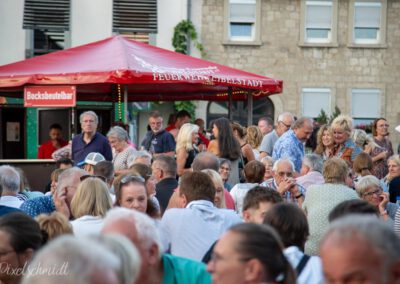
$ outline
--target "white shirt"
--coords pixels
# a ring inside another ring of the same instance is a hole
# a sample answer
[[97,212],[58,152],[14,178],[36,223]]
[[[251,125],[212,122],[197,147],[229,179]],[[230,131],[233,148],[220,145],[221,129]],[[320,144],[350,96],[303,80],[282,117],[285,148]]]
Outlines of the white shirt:
[[242,215],[244,198],[249,190],[259,185],[260,184],[254,183],[238,183],[231,189],[230,193],[233,199],[235,204],[236,212],[240,215]]
[[13,196],[1,196],[0,201],[0,205],[11,207],[19,209],[23,202],[23,201],[18,198],[19,197]]
[[161,220],[159,230],[164,252],[167,251],[176,256],[184,257],[200,261],[211,246],[228,228],[235,224],[243,222],[240,218],[234,211],[226,209],[220,209],[215,207],[212,202],[204,200],[191,201],[185,208],[174,208],[166,210]]
[[[306,265],[297,279],[297,284],[307,284],[311,283],[316,284],[320,284],[324,283],[324,279],[322,269],[321,259],[317,256],[311,256]],[[298,265],[304,254],[297,246],[291,246],[284,249],[284,253],[287,259],[295,270]]]
[[86,215],[81,217],[70,222],[73,228],[74,235],[77,237],[83,237],[91,235],[100,235],[101,230],[103,226],[104,222],[103,218],[100,216],[94,216]]

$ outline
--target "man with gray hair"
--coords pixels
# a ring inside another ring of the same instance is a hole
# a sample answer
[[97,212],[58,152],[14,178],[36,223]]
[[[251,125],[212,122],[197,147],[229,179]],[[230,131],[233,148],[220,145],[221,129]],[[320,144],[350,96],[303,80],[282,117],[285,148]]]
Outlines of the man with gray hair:
[[274,163],[272,171],[274,177],[259,184],[262,186],[268,187],[273,189],[277,191],[286,201],[298,203],[301,208],[302,203],[304,200],[305,189],[297,183],[294,177],[295,173],[294,163],[289,159],[283,158],[278,160]]
[[20,208],[23,201],[18,198],[17,195],[20,189],[20,174],[16,171],[14,167],[8,165],[0,166],[0,184],[2,188],[1,198],[0,201],[0,205],[16,208]]
[[47,245],[38,253],[30,264],[23,279],[22,283],[27,284],[48,284],[52,283],[65,284],[102,284],[100,283],[118,284],[118,273],[121,269],[122,265],[121,260],[112,252],[99,242],[94,242],[93,240],[82,238],[76,238],[72,236],[61,236]]
[[157,180],[156,189],[156,193],[155,197],[159,200],[161,211],[162,216],[168,205],[169,201],[175,190],[178,186],[176,177],[177,169],[177,165],[176,160],[172,157],[168,155],[159,155],[154,161],[151,166],[152,170],[153,177]]
[[[4,165],[5,166],[0,166],[0,196],[1,196],[4,188],[14,188],[18,183],[18,190],[19,188],[20,177],[19,175],[14,168],[10,166]],[[0,200],[0,216],[6,215],[6,214],[14,212],[21,212],[20,210],[14,207],[9,206],[7,203],[3,204],[3,197],[1,197]],[[16,173],[17,175],[14,174]]]
[[350,215],[346,217],[337,219],[330,227],[320,244],[320,255],[322,260],[325,279],[325,283],[374,283],[385,284],[400,283],[400,241],[391,228],[382,221],[373,216]]
[[32,217],[35,217],[41,214],[50,214],[55,211],[58,211],[64,214],[67,218],[71,218],[70,208],[70,204],[80,182],[81,177],[88,174],[87,172],[81,169],[76,167],[72,167],[62,172],[58,178],[57,190],[56,190],[55,194],[51,195],[44,196],[32,199],[26,201],[22,204],[20,209]]
[[321,184],[325,183],[325,181],[322,174],[323,166],[323,160],[321,156],[316,154],[309,154],[305,155],[302,162],[302,166],[300,172],[301,176],[296,178],[297,183],[304,187],[306,189],[311,185],[317,184]]
[[313,120],[306,117],[302,117],[295,121],[291,129],[284,133],[276,142],[274,146],[273,153],[272,157],[276,160],[283,158],[288,158],[294,163],[296,172],[299,173],[301,168],[302,160],[304,156],[304,144],[311,135],[313,131]]
[[104,225],[102,230],[103,234],[118,234],[126,236],[138,249],[141,255],[142,261],[141,269],[137,283],[143,284],[164,283],[173,283],[177,284],[196,283],[200,284],[207,283],[211,283],[211,278],[204,264],[199,262],[167,254],[162,254],[161,251],[160,239],[158,231],[153,220],[145,214],[138,211],[119,207],[113,209],[108,212],[104,221]]
[[75,165],[85,160],[87,155],[92,152],[97,152],[103,155],[107,161],[112,161],[113,157],[111,147],[107,138],[98,132],[97,133],[98,122],[98,118],[95,112],[91,111],[85,111],[80,116],[80,121],[82,132],[81,134],[75,136],[72,141],[72,146],[71,155]]
[[266,156],[272,156],[273,152],[273,149],[274,145],[279,138],[280,137],[286,132],[290,129],[294,121],[294,115],[289,112],[284,112],[278,116],[277,123],[275,129],[273,130],[269,133],[264,136],[262,142],[260,146],[260,158],[262,158]]

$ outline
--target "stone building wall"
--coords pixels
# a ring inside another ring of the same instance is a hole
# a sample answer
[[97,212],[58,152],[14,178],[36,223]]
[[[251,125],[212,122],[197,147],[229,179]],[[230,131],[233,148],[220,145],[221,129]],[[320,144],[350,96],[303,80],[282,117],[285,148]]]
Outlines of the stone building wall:
[[284,83],[284,90],[282,94],[271,96],[275,106],[275,118],[280,111],[290,111],[300,116],[302,111],[301,106],[301,89],[308,87],[320,87],[331,88],[332,93],[332,109],[336,104],[343,113],[351,114],[351,97],[350,93],[352,88],[378,88],[382,90],[380,115],[387,118],[390,125],[392,143],[396,146],[400,139],[400,134],[394,131],[394,127],[400,123],[400,95],[398,95],[400,88],[400,0],[387,0],[387,25],[386,48],[359,48],[349,47],[348,25],[349,21],[349,0],[338,0],[338,47],[305,47],[299,45],[301,9],[301,0],[261,0],[261,45],[229,45],[224,43],[224,0],[203,0],[202,19],[202,41],[209,60],[262,75],[283,79]]

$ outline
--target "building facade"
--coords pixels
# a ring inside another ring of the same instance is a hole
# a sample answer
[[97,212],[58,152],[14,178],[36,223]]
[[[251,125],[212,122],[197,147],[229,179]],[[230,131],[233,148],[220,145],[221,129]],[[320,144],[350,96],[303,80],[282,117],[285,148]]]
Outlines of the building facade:
[[400,0],[322,0],[318,1],[304,0],[202,0],[202,41],[209,60],[258,74],[278,78],[284,80],[284,90],[282,94],[269,97],[273,104],[275,116],[283,111],[289,111],[299,116],[304,115],[316,118],[322,109],[328,114],[332,113],[336,106],[344,113],[353,116],[356,125],[368,124],[375,118],[386,117],[390,125],[391,139],[395,145],[399,142],[400,134],[393,130],[400,122],[400,113],[399,109],[400,97],[398,93],[400,86]]

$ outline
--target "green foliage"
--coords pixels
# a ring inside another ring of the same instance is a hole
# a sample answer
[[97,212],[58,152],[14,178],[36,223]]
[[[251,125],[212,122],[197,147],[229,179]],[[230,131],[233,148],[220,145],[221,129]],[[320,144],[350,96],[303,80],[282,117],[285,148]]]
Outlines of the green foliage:
[[195,118],[195,104],[191,101],[175,101],[174,103],[174,107],[176,111],[184,110],[188,111],[191,115],[193,121]]
[[335,105],[335,109],[333,113],[328,118],[328,116],[324,110],[322,108],[320,113],[315,120],[321,125],[326,124],[331,124],[334,119],[341,114],[341,113],[340,109],[336,106]]
[[204,48],[202,44],[197,40],[198,36],[195,27],[191,21],[189,20],[182,20],[174,29],[174,33],[172,41],[172,44],[175,49],[175,51],[180,53],[187,54],[188,52],[188,46],[189,40],[193,41],[194,45],[201,53],[202,57],[206,56],[205,55]]
[[328,120],[328,117],[326,113],[322,108],[321,111],[319,115],[317,116],[315,120],[321,125],[327,124]]

